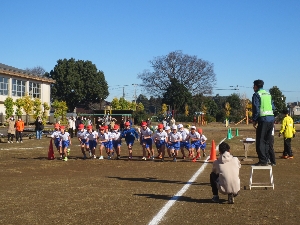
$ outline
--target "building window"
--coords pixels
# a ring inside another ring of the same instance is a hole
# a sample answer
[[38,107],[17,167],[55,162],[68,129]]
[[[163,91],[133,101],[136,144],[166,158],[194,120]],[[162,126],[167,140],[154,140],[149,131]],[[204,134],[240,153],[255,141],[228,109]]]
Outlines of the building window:
[[16,96],[20,97],[25,96],[25,81],[20,80],[12,79],[12,96]]
[[41,98],[41,85],[39,83],[29,82],[29,95],[34,98]]
[[8,78],[2,77],[0,77],[0,95],[8,95]]

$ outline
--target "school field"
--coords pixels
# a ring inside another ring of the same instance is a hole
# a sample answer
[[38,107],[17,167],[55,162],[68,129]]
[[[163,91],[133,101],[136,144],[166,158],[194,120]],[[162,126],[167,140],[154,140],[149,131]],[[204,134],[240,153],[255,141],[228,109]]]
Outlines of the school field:
[[[297,125],[298,134],[292,141],[294,153],[294,159],[279,159],[283,149],[283,139],[277,136],[280,125],[276,125],[275,146],[277,161],[277,166],[273,168],[275,188],[253,188],[249,190],[250,165],[258,161],[255,150],[255,144],[250,146],[248,157],[254,161],[242,161],[242,167],[240,172],[241,184],[241,191],[234,204],[227,204],[227,196],[219,195],[222,200],[219,204],[210,202],[212,195],[209,180],[212,164],[203,160],[194,163],[188,160],[180,160],[173,162],[169,158],[164,162],[156,161],[141,161],[141,147],[137,142],[134,146],[134,157],[133,161],[128,161],[126,146],[122,145],[122,160],[82,160],[78,142],[74,137],[69,161],[65,162],[58,160],[47,160],[47,154],[50,139],[46,137],[38,141],[31,139],[24,140],[23,144],[16,144],[0,143],[0,224],[20,224],[24,225],[45,224],[149,224],[224,224],[299,224],[300,202],[300,181],[299,177],[300,165],[299,153],[300,139],[300,126]],[[232,154],[242,159],[244,155],[244,149],[241,139],[248,137],[255,138],[255,132],[252,125],[232,125],[232,133],[234,137],[230,140],[226,140],[231,147]],[[202,127],[204,133],[208,138],[207,154],[210,152],[212,139],[218,144],[227,134],[227,128],[222,124],[215,123]],[[253,182],[266,182],[270,180],[267,171],[255,171]],[[234,136],[236,127],[240,136]]]

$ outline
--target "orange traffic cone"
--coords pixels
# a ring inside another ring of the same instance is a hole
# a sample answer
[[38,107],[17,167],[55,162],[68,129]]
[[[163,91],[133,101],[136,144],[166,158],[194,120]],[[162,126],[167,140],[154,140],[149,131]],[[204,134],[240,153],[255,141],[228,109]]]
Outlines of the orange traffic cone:
[[216,149],[214,140],[212,140],[211,150],[210,153],[210,157],[209,161],[215,161],[217,159],[216,156]]
[[50,139],[50,141],[48,153],[48,160],[52,160],[55,159],[53,148],[52,139]]

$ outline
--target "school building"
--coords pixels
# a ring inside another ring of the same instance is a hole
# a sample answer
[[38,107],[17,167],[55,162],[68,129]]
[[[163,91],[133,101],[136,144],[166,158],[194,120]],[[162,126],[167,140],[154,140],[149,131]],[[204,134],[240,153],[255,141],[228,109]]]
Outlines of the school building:
[[50,105],[50,96],[51,90],[50,85],[55,82],[53,79],[41,76],[36,75],[29,73],[24,70],[16,68],[0,63],[0,120],[3,120],[5,113],[5,109],[4,102],[7,97],[11,97],[14,101],[19,98],[26,95],[26,93],[33,98],[39,98],[42,103],[46,102]]

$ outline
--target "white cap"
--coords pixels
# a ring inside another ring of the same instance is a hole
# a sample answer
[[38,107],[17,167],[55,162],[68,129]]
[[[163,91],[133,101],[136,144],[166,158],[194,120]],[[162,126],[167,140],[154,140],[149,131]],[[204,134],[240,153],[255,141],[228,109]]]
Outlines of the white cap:
[[196,127],[195,126],[191,126],[190,129],[196,129]]
[[167,126],[166,125],[165,130],[170,130],[170,128],[171,127]]
[[173,124],[172,129],[176,129],[177,131],[177,127],[178,126],[174,125]]
[[183,127],[182,123],[181,125],[180,123],[178,126],[179,129]]

